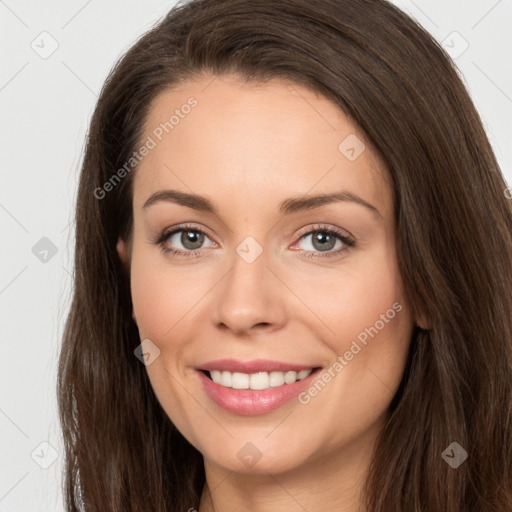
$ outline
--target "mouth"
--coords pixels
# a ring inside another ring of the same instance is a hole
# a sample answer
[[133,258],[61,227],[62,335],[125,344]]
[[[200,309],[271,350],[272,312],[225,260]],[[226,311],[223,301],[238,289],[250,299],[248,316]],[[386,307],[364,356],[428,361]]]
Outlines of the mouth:
[[216,404],[225,410],[235,414],[252,416],[262,414],[276,409],[287,403],[312,383],[318,373],[323,368],[319,366],[310,366],[261,360],[246,362],[230,360],[220,360],[202,365],[196,369],[196,373],[199,377],[206,395]]
[[251,374],[239,372],[235,372],[216,370],[200,370],[204,375],[216,384],[228,388],[244,390],[264,390],[285,385],[289,385],[306,378],[314,371],[316,371],[320,368],[316,367],[298,371],[290,370],[286,371],[275,371],[269,372],[263,371]]

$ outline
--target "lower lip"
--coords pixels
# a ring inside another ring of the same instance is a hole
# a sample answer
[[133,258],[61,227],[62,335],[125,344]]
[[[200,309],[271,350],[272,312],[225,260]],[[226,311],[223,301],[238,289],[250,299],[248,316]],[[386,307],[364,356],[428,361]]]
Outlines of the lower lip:
[[199,377],[206,393],[212,401],[222,408],[229,412],[240,415],[251,416],[263,414],[277,409],[294,398],[310,385],[312,379],[317,377],[317,374],[320,369],[315,369],[305,378],[294,383],[270,388],[263,390],[243,390],[235,389],[223,386],[214,382],[201,371],[196,371]]

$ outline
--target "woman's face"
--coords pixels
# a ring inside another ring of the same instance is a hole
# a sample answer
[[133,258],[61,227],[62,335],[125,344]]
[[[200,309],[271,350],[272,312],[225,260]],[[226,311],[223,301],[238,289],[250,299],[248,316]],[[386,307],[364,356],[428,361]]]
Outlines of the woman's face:
[[233,77],[209,77],[184,83],[159,95],[151,107],[142,140],[147,149],[137,148],[140,162],[134,178],[133,203],[134,226],[132,244],[118,243],[120,257],[130,262],[133,311],[143,345],[149,378],[162,407],[183,435],[204,455],[206,463],[237,472],[282,472],[315,465],[328,467],[328,460],[365,461],[402,377],[415,320],[402,292],[397,262],[392,193],[384,167],[365,142],[362,134],[331,101],[300,86],[276,80],[263,84],[244,84]]

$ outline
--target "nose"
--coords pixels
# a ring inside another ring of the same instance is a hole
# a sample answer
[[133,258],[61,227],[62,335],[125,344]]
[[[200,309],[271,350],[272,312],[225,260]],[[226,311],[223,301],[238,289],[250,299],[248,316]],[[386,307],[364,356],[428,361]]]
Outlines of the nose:
[[268,264],[267,252],[263,251],[254,261],[246,260],[235,251],[232,267],[218,285],[214,303],[213,321],[218,328],[231,331],[238,335],[250,334],[256,331],[270,332],[282,328],[286,321],[285,294],[285,287]]

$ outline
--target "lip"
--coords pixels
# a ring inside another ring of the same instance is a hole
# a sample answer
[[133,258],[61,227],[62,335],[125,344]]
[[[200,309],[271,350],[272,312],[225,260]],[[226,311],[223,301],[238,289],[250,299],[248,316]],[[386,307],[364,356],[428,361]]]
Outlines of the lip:
[[206,370],[210,371],[214,370],[236,372],[251,374],[261,372],[284,371],[299,371],[318,367],[318,365],[306,365],[261,359],[257,359],[249,361],[241,361],[233,359],[220,359],[202,364],[197,367],[198,370]]
[[[264,414],[277,409],[289,402],[307,388],[318,375],[322,368],[309,366],[293,365],[286,364],[285,370],[293,368],[304,369],[314,368],[308,377],[291,384],[287,384],[262,390],[244,390],[229,388],[213,382],[202,370],[208,369],[203,367],[195,370],[206,394],[216,405],[231,413],[244,416],[254,416]],[[284,371],[276,368],[274,361],[271,368],[275,371]],[[241,373],[257,373],[257,371],[246,371]],[[216,361],[214,369],[220,369]],[[223,367],[225,371],[238,371],[233,370]],[[238,364],[237,369],[242,368]],[[271,370],[258,370],[262,371],[273,371]]]

